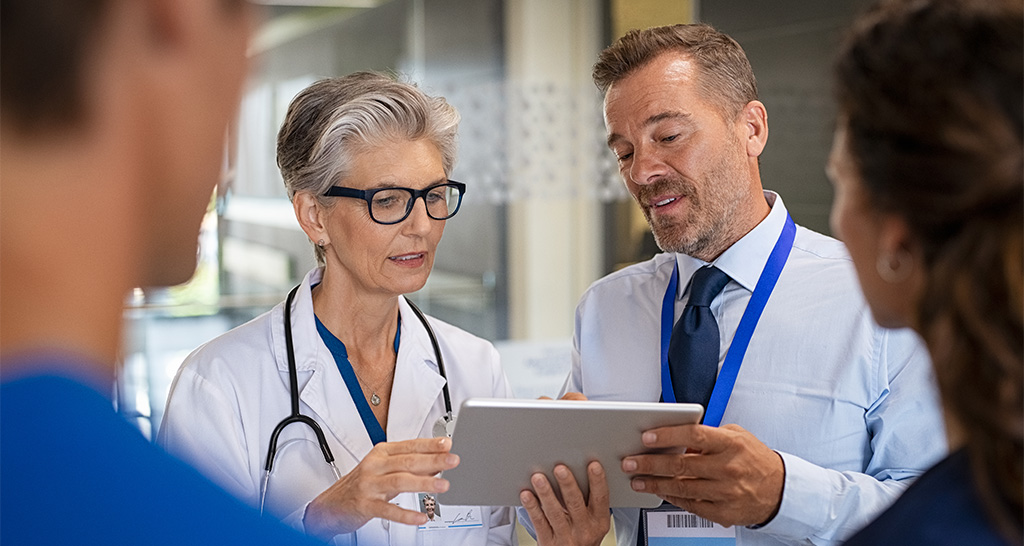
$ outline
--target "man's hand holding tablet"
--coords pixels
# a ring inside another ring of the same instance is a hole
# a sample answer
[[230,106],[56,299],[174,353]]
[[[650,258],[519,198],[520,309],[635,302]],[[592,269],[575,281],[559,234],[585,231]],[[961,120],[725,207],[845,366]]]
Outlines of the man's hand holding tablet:
[[644,431],[662,427],[698,423],[703,413],[700,405],[587,400],[579,393],[570,393],[561,400],[471,399],[462,405],[453,437],[452,453],[460,455],[461,465],[444,473],[452,488],[439,496],[439,502],[464,505],[512,506],[522,504],[535,524],[539,544],[599,544],[610,527],[609,507],[654,508],[663,501],[654,494],[635,491],[631,485],[631,475],[622,470],[622,459],[641,454],[666,453],[672,450],[654,449],[644,445],[641,439]]
[[[553,471],[564,500],[564,506],[558,499],[545,474],[536,472],[531,478],[532,491],[527,489],[520,492],[520,499],[533,524],[538,546],[555,545],[580,546],[600,543],[610,530],[609,495],[606,475],[600,462],[594,461],[587,465],[588,480],[590,485],[588,498],[585,499],[576,479],[565,465],[556,465]],[[570,392],[563,395],[562,400],[587,400],[586,396],[581,393]]]

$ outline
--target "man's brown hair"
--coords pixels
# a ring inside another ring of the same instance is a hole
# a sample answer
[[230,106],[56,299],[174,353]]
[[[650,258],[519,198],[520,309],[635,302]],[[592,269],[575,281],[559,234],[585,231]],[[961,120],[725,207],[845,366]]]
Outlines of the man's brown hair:
[[755,77],[745,53],[736,41],[706,24],[680,24],[630,31],[603,51],[593,69],[593,80],[602,93],[606,93],[610,86],[626,77],[663,53],[674,52],[685,54],[695,62],[699,69],[698,87],[702,96],[719,107],[723,114],[732,117],[749,102],[758,98]]

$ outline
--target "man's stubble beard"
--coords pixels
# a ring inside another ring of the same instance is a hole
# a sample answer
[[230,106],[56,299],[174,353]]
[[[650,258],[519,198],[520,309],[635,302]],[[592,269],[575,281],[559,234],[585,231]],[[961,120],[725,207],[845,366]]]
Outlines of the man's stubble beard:
[[726,173],[728,169],[721,165],[706,177],[704,186],[706,190],[702,196],[697,194],[697,185],[681,177],[665,178],[652,185],[641,188],[636,197],[639,203],[649,202],[649,197],[669,193],[681,194],[685,199],[687,209],[682,217],[673,217],[652,215],[648,207],[640,206],[651,228],[659,248],[666,252],[680,253],[703,259],[710,254],[718,255],[724,248],[718,249],[723,239],[728,239],[731,212],[736,210],[742,197],[739,193],[729,196],[725,191],[733,185],[726,180],[737,175]]

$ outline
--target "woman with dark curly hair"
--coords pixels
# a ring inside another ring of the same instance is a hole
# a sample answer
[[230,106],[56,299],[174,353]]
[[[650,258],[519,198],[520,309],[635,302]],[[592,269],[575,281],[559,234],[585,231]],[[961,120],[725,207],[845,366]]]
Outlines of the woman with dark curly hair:
[[842,50],[836,66],[839,119],[828,171],[837,191],[832,212],[833,230],[847,243],[874,317],[884,326],[911,326],[925,339],[934,363],[942,395],[952,453],[916,482],[888,511],[850,540],[848,545],[901,544],[1022,544],[1024,433],[1024,208],[1024,46],[1024,17],[1020,1],[909,0],[880,2],[859,19]]

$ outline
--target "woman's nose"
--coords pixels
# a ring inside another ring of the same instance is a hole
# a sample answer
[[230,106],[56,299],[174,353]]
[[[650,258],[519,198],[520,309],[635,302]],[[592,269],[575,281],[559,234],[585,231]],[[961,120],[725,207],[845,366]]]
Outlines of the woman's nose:
[[432,226],[432,222],[436,222],[428,215],[425,196],[414,200],[412,209],[408,217],[404,223],[408,224],[408,228],[418,233],[422,233],[430,230]]

